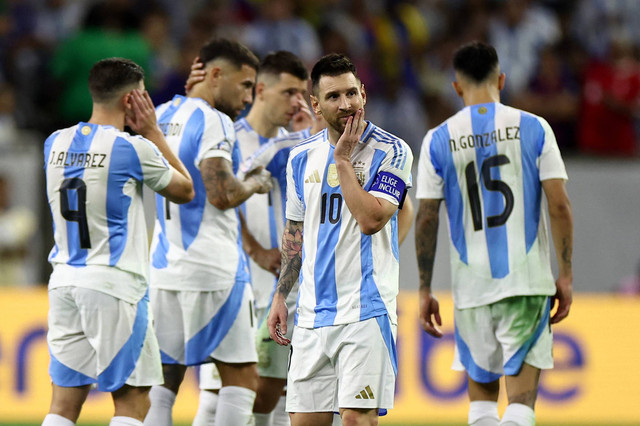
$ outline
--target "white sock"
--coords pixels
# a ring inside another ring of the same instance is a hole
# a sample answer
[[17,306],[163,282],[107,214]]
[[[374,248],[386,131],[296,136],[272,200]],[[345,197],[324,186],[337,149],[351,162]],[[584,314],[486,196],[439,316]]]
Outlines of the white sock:
[[174,392],[163,386],[153,386],[149,393],[151,404],[150,408],[144,420],[144,425],[149,426],[173,426],[172,415],[172,409],[175,402],[176,396]]
[[213,426],[214,424],[218,401],[219,397],[217,393],[206,390],[201,390],[199,396],[199,403],[198,410],[191,426]]
[[486,401],[471,401],[470,404],[468,418],[468,424],[475,426],[499,426],[500,420],[498,413],[497,402],[493,401]]
[[281,396],[277,404],[272,413],[273,417],[273,421],[272,426],[290,426],[290,419],[289,414],[286,410],[286,396]]
[[42,422],[42,426],[74,426],[75,423],[68,419],[62,416],[55,414],[47,414]]
[[253,406],[256,396],[256,392],[244,387],[232,386],[225,386],[220,389],[215,420],[215,425],[234,426],[245,426],[253,421]]
[[533,409],[526,405],[517,403],[513,403],[508,405],[502,418],[500,425],[503,426],[535,426],[535,413]]
[[342,426],[342,423],[340,414],[336,413],[334,413],[333,417],[332,426]]
[[113,416],[109,424],[109,426],[142,426],[143,424],[142,422],[136,419],[130,417],[118,416]]
[[273,426],[272,420],[273,418],[273,412],[271,413],[254,413],[255,426]]

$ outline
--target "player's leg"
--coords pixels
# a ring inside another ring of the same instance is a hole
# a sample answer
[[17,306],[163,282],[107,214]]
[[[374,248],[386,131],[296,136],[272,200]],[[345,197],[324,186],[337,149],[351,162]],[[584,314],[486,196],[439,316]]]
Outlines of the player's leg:
[[236,296],[240,298],[237,311],[230,313],[228,317],[224,319],[225,327],[222,339],[211,355],[220,374],[222,385],[219,394],[215,419],[215,424],[232,426],[239,425],[246,425],[253,417],[253,409],[258,383],[258,375],[256,366],[257,356],[255,344],[256,322],[253,310],[253,293],[250,283],[236,283],[228,297],[229,305]]
[[150,293],[151,305],[154,317],[154,329],[159,342],[159,347],[162,354],[162,369],[164,381],[162,385],[153,386],[149,394],[151,405],[144,422],[148,426],[172,426],[172,411],[180,385],[184,377],[186,367],[180,363],[184,363],[185,325],[183,318],[184,309],[180,292],[157,289],[151,288]]
[[[284,399],[283,391],[286,384],[286,379],[282,379],[270,377],[259,377],[257,390],[257,394],[253,409],[256,419],[256,426],[262,426],[270,424],[272,418],[271,414],[281,400]],[[264,417],[269,416],[269,423],[264,423]]]
[[329,354],[336,365],[339,373],[339,382],[338,401],[343,425],[349,426],[362,425],[378,425],[378,409],[389,409],[393,408],[397,363],[397,355],[395,347],[395,326],[390,323],[388,316],[385,315],[334,328],[326,340]]
[[535,425],[535,415],[534,408],[537,395],[539,378],[541,369],[552,368],[553,364],[552,351],[552,333],[549,325],[550,301],[547,296],[522,296],[507,299],[496,303],[494,308],[494,316],[501,319],[496,328],[496,336],[500,341],[503,348],[504,360],[505,383],[509,402],[502,419],[502,425]]
[[315,413],[292,413],[290,414],[292,426],[331,426],[333,419],[333,412],[317,412]]
[[499,393],[499,380],[486,383],[477,382],[468,376],[468,392],[470,403],[468,418],[468,424],[474,426],[495,426],[499,424],[500,420],[498,415],[497,404]]
[[75,387],[62,387],[55,384],[52,384],[52,398],[49,413],[45,418],[42,424],[44,426],[69,426],[75,424],[80,414],[82,406],[90,390],[90,385]]
[[114,416],[110,422],[110,426],[141,425],[146,416],[150,406],[149,393],[151,387],[134,387],[126,385],[112,393],[115,410]]
[[455,309],[454,313],[455,321],[455,352],[453,366],[453,370],[466,371],[468,379],[468,393],[470,402],[468,414],[468,424],[475,426],[497,426],[500,421],[497,405],[499,390],[499,379],[503,373],[503,360],[501,347],[493,332],[493,320],[490,306],[481,306],[476,308],[464,309]]
[[198,410],[191,426],[214,426],[214,422],[216,413],[219,396],[219,391],[222,385],[220,375],[214,363],[206,363],[199,366],[199,386],[200,390]]

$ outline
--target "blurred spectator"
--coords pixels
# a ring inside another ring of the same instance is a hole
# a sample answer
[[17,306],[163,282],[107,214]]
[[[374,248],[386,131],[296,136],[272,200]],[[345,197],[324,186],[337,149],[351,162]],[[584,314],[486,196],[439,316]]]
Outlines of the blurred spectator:
[[29,209],[22,207],[12,207],[10,203],[10,189],[8,179],[0,174],[0,286],[23,285],[27,283],[26,270],[28,266],[26,262],[30,241],[36,231],[36,217]]
[[507,78],[505,88],[502,93],[506,103],[511,103],[515,97],[524,91],[538,66],[539,54],[544,47],[559,41],[561,34],[559,22],[556,16],[550,11],[534,2],[527,0],[508,0],[500,3],[500,8],[496,17],[492,19],[489,28],[489,43],[495,47],[499,56],[501,69],[506,73]]
[[549,122],[556,136],[559,146],[563,152],[574,151],[576,147],[575,138],[575,124],[578,112],[580,89],[580,82],[573,73],[569,65],[564,62],[563,54],[572,47],[565,45],[553,45],[542,50],[537,71],[526,89],[515,98],[512,103],[513,106],[543,117]]
[[174,71],[179,65],[180,54],[176,45],[170,35],[170,20],[168,15],[162,8],[156,7],[148,11],[143,16],[141,24],[141,33],[150,49],[149,68],[153,70],[151,76],[146,78],[145,84],[156,104],[168,100],[168,99],[159,100],[155,98],[154,94],[164,88]]
[[101,59],[112,57],[124,57],[132,60],[144,68],[149,79],[150,47],[142,36],[139,30],[139,22],[134,10],[125,0],[108,0],[93,5],[89,10],[81,30],[61,44],[54,54],[51,64],[53,75],[61,85],[57,109],[60,127],[87,119],[91,113],[92,105],[90,96],[86,86],[89,71],[94,63]]
[[612,40],[609,56],[606,61],[594,61],[588,66],[584,76],[583,97],[578,125],[578,134],[579,148],[586,153],[604,155],[630,156],[638,154],[638,140],[636,132],[636,123],[640,115],[640,64],[633,55],[633,46],[629,40],[621,36]]
[[400,77],[387,79],[382,86],[382,92],[367,97],[367,118],[387,131],[396,135],[407,142],[416,156],[419,152],[422,140],[430,126],[426,112],[418,92],[405,86]]
[[310,67],[321,55],[320,43],[316,31],[308,22],[294,14],[294,0],[265,0],[262,4],[260,18],[246,27],[243,41],[260,57],[264,57],[268,52],[280,50],[287,50],[297,55]]
[[15,100],[13,87],[9,84],[0,82],[0,149],[10,146],[16,142],[17,134],[17,129],[14,116]]

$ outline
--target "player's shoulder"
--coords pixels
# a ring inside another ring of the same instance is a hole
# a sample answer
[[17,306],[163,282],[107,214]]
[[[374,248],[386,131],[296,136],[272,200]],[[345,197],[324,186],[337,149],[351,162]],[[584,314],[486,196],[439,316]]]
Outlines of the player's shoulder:
[[[305,139],[303,139],[293,146],[290,152],[290,158],[293,158],[299,155],[322,146],[325,142],[328,143],[327,129],[324,130],[316,133],[317,134],[312,135]],[[287,139],[282,139],[283,141]]]
[[402,151],[410,151],[409,145],[401,138],[381,128],[370,122],[369,121],[367,127],[365,130],[361,139],[363,141],[368,145],[376,149],[381,149],[386,151],[391,150],[395,152]]

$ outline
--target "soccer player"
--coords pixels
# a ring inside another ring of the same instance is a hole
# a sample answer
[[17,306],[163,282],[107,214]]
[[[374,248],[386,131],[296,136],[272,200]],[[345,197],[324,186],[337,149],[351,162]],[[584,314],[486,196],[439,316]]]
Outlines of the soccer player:
[[[250,170],[255,169],[258,161],[271,172],[273,188],[269,194],[257,194],[248,199],[241,207],[241,219],[244,218],[243,235],[243,246],[250,258],[251,277],[255,299],[256,315],[260,324],[265,315],[280,265],[280,252],[278,245],[284,226],[284,209],[286,178],[286,164],[290,148],[310,135],[310,129],[313,119],[304,98],[308,83],[308,71],[298,57],[288,51],[278,51],[267,55],[261,62],[258,71],[253,103],[246,117],[236,121],[235,127],[241,158],[246,159],[259,151],[260,156],[250,161]],[[271,413],[280,401],[280,407],[274,415],[276,424],[288,423],[288,415],[284,410],[284,399],[282,395],[286,380],[288,357],[288,350],[267,339],[268,335],[256,338],[259,353],[258,370],[260,376],[254,409],[257,426],[271,425]],[[213,390],[219,387],[218,376],[211,365],[203,365],[200,370],[201,403],[194,424],[205,425],[204,418],[211,418],[215,409],[217,396]],[[288,133],[285,127],[294,121],[296,126],[307,127],[304,131]],[[240,175],[248,171],[241,168]],[[267,144],[272,148],[265,151]]]
[[[340,411],[344,425],[377,424],[378,409],[392,408],[397,367],[395,341],[397,324],[396,301],[399,279],[397,225],[397,211],[403,200],[411,180],[412,152],[405,142],[364,120],[365,91],[352,62],[344,55],[332,54],[319,59],[311,72],[313,113],[322,115],[329,127],[291,150],[287,166],[286,224],[282,240],[282,269],[268,319],[269,335],[279,344],[292,346],[287,385],[287,408],[293,425],[331,425],[334,411]],[[291,289],[299,279],[299,291],[294,330],[291,340],[286,338],[288,309],[285,300]]]
[[267,193],[271,187],[270,173],[260,167],[241,180],[235,177],[239,156],[232,119],[236,117],[251,100],[259,61],[243,44],[224,39],[216,39],[203,46],[198,57],[205,66],[206,78],[194,86],[187,96],[176,95],[173,99],[157,108],[158,120],[172,150],[180,155],[194,179],[195,199],[184,206],[176,206],[161,197],[157,197],[157,217],[152,247],[150,300],[155,316],[155,327],[161,350],[165,384],[152,387],[150,396],[152,404],[144,424],[155,426],[172,424],[172,408],[187,366],[214,361],[223,379],[214,423],[221,425],[246,425],[251,417],[257,383],[253,298],[248,267],[239,235],[239,223],[235,208],[255,193]]
[[[44,151],[47,195],[53,219],[55,245],[49,257],[53,270],[49,283],[48,343],[51,357],[50,372],[53,390],[50,410],[42,424],[46,426],[66,426],[75,424],[92,384],[97,383],[98,389],[112,394],[116,412],[109,425],[141,425],[149,407],[149,386],[162,383],[162,371],[157,340],[152,327],[152,316],[148,308],[147,286],[148,241],[142,205],[142,182],[174,203],[188,203],[194,195],[191,177],[183,164],[170,150],[157,124],[154,107],[143,83],[144,71],[128,59],[112,58],[99,61],[91,69],[88,82],[94,108],[90,120],[55,132],[46,140]],[[142,136],[132,136],[124,131],[125,124]]]
[[[505,85],[495,48],[476,41],[457,50],[454,57],[455,80],[453,86],[466,107],[427,134],[421,149],[418,172],[417,196],[420,200],[416,221],[416,248],[420,277],[420,319],[425,332],[441,338],[439,304],[431,292],[431,281],[437,234],[439,205],[445,200],[449,222],[455,329],[455,352],[454,369],[467,370],[470,404],[469,425],[486,426],[499,424],[497,405],[500,378],[504,373],[509,403],[502,419],[502,425],[533,425],[535,421],[534,407],[540,370],[553,367],[551,324],[559,322],[568,315],[572,299],[572,213],[565,187],[566,171],[552,130],[543,118],[500,104],[500,91]],[[546,196],[559,273],[555,286],[551,270],[546,220],[541,208],[543,191]],[[551,317],[550,311],[557,301],[558,308]]]

